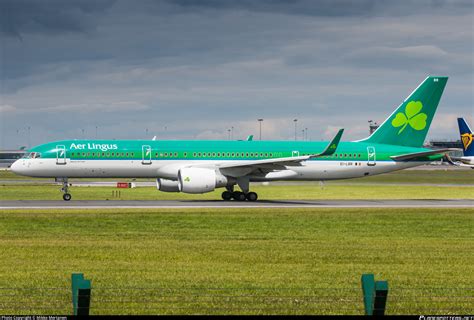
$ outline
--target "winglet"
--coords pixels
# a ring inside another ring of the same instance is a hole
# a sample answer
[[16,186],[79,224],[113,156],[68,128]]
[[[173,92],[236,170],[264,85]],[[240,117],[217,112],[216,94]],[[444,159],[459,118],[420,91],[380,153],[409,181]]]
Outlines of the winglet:
[[341,139],[344,129],[340,129],[336,135],[330,142],[322,152],[318,154],[312,155],[311,158],[319,157],[324,156],[332,155],[336,150]]
[[249,135],[246,140],[247,141],[253,141],[253,135]]

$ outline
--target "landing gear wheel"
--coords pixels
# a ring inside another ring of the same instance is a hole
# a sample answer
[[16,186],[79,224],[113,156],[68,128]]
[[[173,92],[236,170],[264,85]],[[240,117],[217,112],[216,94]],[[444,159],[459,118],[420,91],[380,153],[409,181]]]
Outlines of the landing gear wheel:
[[67,193],[66,193],[64,194],[63,195],[63,200],[67,201],[71,200],[71,194]]
[[228,201],[232,199],[232,193],[228,191],[226,191],[222,192],[222,196],[221,194],[223,200]]
[[248,194],[247,192],[246,199],[249,201],[256,201],[258,197],[257,193],[253,192],[249,192]]
[[244,193],[242,192],[237,192],[239,191],[235,192],[234,192],[232,196],[236,201],[245,201],[246,199],[246,197]]

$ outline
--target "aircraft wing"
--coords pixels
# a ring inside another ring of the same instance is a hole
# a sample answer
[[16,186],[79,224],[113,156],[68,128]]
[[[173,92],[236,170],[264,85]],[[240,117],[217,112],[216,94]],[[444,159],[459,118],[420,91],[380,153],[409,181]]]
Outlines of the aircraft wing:
[[[261,169],[280,170],[285,169],[285,166],[296,166],[301,165],[301,162],[314,158],[333,154],[336,150],[342,136],[344,129],[340,129],[334,138],[330,142],[322,152],[315,154],[307,155],[303,156],[287,157],[267,159],[258,160],[223,162],[215,164],[210,164],[213,168],[223,169],[226,173],[236,168],[241,175],[245,172],[249,173],[256,169]],[[196,167],[201,167],[201,165],[196,165]]]
[[457,151],[460,149],[452,148],[446,148],[442,149],[437,149],[428,151],[418,152],[400,155],[393,156],[389,157],[396,161],[404,161],[411,160],[422,157],[439,154],[445,154],[451,151]]
[[306,155],[304,156],[288,157],[269,159],[258,160],[242,162],[242,161],[231,162],[227,162],[220,164],[215,165],[219,168],[225,168],[248,167],[254,167],[265,166],[274,164],[283,166],[290,165],[298,165],[302,162],[310,159],[333,154],[336,150],[342,136],[344,129],[340,129],[336,135],[326,147],[322,152],[316,154]]

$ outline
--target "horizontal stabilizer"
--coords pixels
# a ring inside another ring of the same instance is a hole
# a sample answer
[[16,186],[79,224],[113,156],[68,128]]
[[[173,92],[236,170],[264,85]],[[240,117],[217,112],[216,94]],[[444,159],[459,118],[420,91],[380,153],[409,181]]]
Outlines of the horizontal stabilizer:
[[417,158],[440,154],[445,154],[451,151],[458,151],[461,149],[453,148],[446,148],[442,149],[437,149],[428,151],[411,153],[407,154],[392,156],[390,157],[394,160],[397,161],[401,161],[412,160]]

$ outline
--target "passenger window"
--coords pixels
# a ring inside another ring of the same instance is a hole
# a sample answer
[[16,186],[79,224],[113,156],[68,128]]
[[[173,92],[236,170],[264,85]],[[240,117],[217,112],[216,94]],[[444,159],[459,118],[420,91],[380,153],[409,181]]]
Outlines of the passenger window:
[[198,153],[198,157],[201,157],[201,153]]
[[196,157],[196,153],[193,153],[193,157]]
[[187,152],[184,152],[184,157],[187,157]]
[[178,153],[176,151],[174,155],[176,157],[178,157]]

